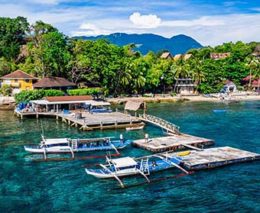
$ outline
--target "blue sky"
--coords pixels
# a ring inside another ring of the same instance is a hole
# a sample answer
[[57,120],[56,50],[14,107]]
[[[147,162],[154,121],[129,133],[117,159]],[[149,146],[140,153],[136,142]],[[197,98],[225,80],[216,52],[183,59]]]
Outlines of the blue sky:
[[260,1],[255,0],[241,1],[240,0],[234,1],[222,0],[218,1],[204,0],[162,0],[158,1],[154,0],[102,0],[97,1],[93,0],[18,0],[0,0],[0,16],[10,17],[23,16],[28,18],[31,23],[40,20],[52,24],[64,33],[70,36],[81,35],[91,35],[108,34],[116,32],[135,33],[155,33],[167,37],[171,37],[178,34],[185,34],[193,37],[204,45],[217,45],[225,42],[241,40],[245,42],[256,41],[260,41]]

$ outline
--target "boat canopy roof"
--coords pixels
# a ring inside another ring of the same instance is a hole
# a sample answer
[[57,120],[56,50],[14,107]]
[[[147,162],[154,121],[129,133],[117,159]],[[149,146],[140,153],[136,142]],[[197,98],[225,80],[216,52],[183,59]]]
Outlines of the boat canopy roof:
[[123,167],[136,166],[137,164],[137,163],[133,158],[129,157],[125,157],[121,158],[113,159],[111,161],[115,166],[116,167],[118,168]]
[[46,139],[44,140],[45,144],[45,145],[56,144],[67,143],[70,141],[66,138],[57,138],[55,139]]

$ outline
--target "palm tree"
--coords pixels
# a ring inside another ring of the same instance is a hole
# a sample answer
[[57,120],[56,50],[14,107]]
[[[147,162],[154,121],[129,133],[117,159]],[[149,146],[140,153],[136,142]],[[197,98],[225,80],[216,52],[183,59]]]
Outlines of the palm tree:
[[258,59],[254,57],[255,58],[247,58],[246,61],[247,61],[246,65],[249,69],[250,73],[249,74],[250,78],[249,79],[249,87],[251,90],[252,84],[252,78],[257,78],[257,80],[260,76],[260,63],[259,59]]
[[[202,61],[197,59],[193,59],[195,60],[191,61],[192,67],[191,65],[192,77],[194,81],[196,86],[200,85],[201,82],[205,80],[205,74],[204,76]],[[196,93],[198,88],[199,87],[196,87]]]

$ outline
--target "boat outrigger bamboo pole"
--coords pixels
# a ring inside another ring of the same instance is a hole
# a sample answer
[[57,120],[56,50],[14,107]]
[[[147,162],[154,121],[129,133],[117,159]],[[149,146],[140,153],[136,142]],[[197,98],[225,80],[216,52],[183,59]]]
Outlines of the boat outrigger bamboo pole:
[[171,161],[169,161],[165,160],[165,158],[159,155],[154,155],[154,156],[159,158],[163,160],[165,162],[178,168],[187,174],[189,174],[189,172],[185,170],[185,169],[180,166],[176,164]]
[[48,159],[47,158],[47,152],[45,147],[43,150],[44,160]]
[[70,149],[73,160],[75,156],[74,157],[74,152],[72,148],[70,146]]
[[138,169],[137,171],[146,179],[149,184],[150,182],[149,178],[142,172],[142,171]]
[[107,171],[112,175],[113,175],[114,178],[119,182],[121,187],[124,188],[125,187],[123,183],[119,178],[119,177],[111,172],[107,167],[102,164],[100,164],[101,167]]

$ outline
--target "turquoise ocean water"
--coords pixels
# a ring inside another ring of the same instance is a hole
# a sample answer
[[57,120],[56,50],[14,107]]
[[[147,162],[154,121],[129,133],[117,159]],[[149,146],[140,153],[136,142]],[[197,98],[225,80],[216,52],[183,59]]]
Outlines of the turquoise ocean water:
[[[64,162],[35,162],[23,149],[23,145],[32,143],[37,144],[40,138],[42,122],[46,137],[71,137],[76,138],[110,136],[119,136],[122,132],[125,137],[134,139],[143,138],[146,131],[151,136],[162,136],[162,130],[149,124],[143,130],[130,132],[119,130],[84,132],[60,122],[56,123],[55,119],[49,118],[41,118],[38,122],[33,118],[21,121],[12,115],[14,113],[0,111],[0,212],[7,212],[135,212],[260,212],[260,162],[243,163],[211,170],[198,171],[191,175],[182,177],[174,176],[179,173],[175,169],[155,174],[149,177],[154,181],[150,184],[137,184],[145,181],[140,177],[126,178],[125,183],[133,186],[126,189],[119,189],[116,180],[99,180],[87,175],[84,170],[85,166],[92,167],[96,164],[105,161],[101,159],[94,159],[82,161],[77,160]],[[148,113],[164,118],[180,126],[183,132],[214,139],[217,146],[230,146],[260,153],[260,102],[246,102],[225,104],[221,103],[201,103],[181,103],[149,104]],[[123,156],[138,156],[150,153],[139,149],[130,147],[122,151]],[[227,113],[213,113],[212,109],[226,109]],[[102,153],[92,153],[96,155]]]

